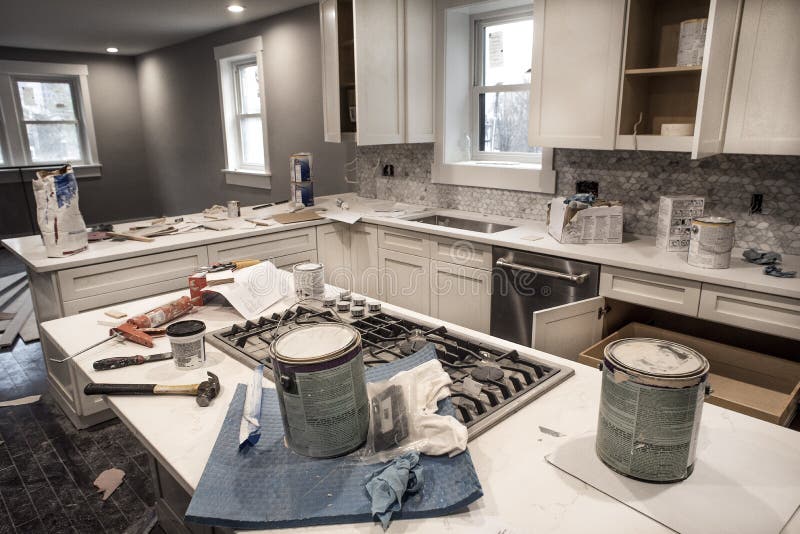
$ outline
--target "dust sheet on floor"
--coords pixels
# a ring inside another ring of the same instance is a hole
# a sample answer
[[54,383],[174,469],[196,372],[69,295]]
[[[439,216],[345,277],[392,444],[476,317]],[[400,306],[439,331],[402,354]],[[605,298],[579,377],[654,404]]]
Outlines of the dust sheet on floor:
[[[309,458],[296,454],[286,447],[276,391],[271,388],[264,388],[261,415],[262,437],[246,454],[240,454],[237,442],[246,389],[245,384],[239,384],[212,452],[185,516],[187,522],[247,529],[278,528],[374,521],[371,512],[371,504],[365,488],[366,479],[384,464],[367,464],[351,456],[328,459]],[[421,490],[408,498],[393,519],[405,519],[441,516],[461,510],[482,496],[482,490],[469,453],[465,452],[452,458],[421,455],[420,464],[425,472],[425,483]],[[367,382],[381,381],[437,357],[430,343],[414,355],[382,366],[366,369]],[[450,399],[439,402],[439,415],[454,415],[455,411]]]

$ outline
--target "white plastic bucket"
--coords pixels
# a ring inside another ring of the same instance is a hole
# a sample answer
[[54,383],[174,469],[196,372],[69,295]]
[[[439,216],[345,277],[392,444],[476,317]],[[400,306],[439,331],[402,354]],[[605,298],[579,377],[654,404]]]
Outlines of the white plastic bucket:
[[202,321],[196,320],[188,320],[174,323],[167,327],[166,333],[171,345],[173,360],[176,368],[181,369],[195,369],[204,366],[206,361],[206,356],[204,338],[206,327]]

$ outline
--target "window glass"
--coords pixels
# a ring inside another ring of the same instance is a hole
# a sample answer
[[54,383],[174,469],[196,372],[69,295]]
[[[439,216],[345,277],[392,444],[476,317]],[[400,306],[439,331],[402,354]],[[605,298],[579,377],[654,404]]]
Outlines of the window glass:
[[0,145],[0,164],[5,164],[5,158],[2,145]]
[[260,113],[260,98],[258,78],[258,70],[256,64],[238,66],[237,71],[238,80],[240,95],[239,93],[240,111],[243,114],[255,114]]
[[511,91],[509,92],[491,92],[479,95],[479,123],[482,127],[479,139],[479,150],[486,152],[503,152],[536,153],[542,152],[540,148],[528,146],[528,125],[529,91]]
[[497,23],[484,26],[483,31],[483,72],[484,76],[483,85],[491,86],[530,83],[531,58],[533,38],[533,26],[532,19],[527,19]]
[[70,83],[62,82],[17,81],[20,101],[23,114],[23,121],[36,121],[41,120],[45,121],[76,120]]
[[76,161],[81,160],[81,152],[79,138],[78,125],[73,123],[36,123],[26,125],[28,139],[32,161],[36,163],[59,161]]
[[264,166],[264,151],[261,117],[242,117],[240,121],[242,163],[247,165]]

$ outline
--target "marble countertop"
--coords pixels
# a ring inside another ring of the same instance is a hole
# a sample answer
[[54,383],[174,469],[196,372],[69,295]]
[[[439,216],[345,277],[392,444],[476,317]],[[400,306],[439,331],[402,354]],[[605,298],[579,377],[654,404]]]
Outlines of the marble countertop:
[[[560,244],[548,234],[544,222],[496,216],[490,216],[455,210],[438,209],[359,197],[351,193],[317,198],[317,208],[325,208],[330,215],[342,211],[334,205],[336,197],[348,201],[350,212],[360,213],[363,222],[417,231],[429,234],[608,265],[794,298],[800,298],[800,278],[781,279],[764,275],[761,266],[750,264],[741,259],[741,250],[734,249],[730,269],[704,269],[688,265],[686,252],[670,253],[655,248],[655,237],[625,234],[623,244],[599,245]],[[267,227],[256,226],[244,220],[254,216],[263,217],[286,211],[285,205],[254,211],[248,207],[242,208],[242,218],[234,221],[238,228],[219,232],[210,230],[160,237],[150,244],[132,241],[92,243],[87,251],[68,258],[47,258],[38,235],[4,240],[3,244],[36,272],[45,272],[225,241],[329,223],[329,219]],[[438,213],[452,216],[497,222],[514,226],[509,230],[488,234],[426,224],[407,219],[430,213]],[[800,271],[800,256],[784,255],[784,269]]]
[[[600,373],[595,369],[386,304],[383,311],[424,322],[447,325],[448,330],[574,368],[576,374],[468,444],[485,495],[465,511],[445,517],[395,522],[391,532],[516,533],[535,532],[654,533],[671,530],[547,463],[545,457],[567,438],[595,428],[599,403]],[[170,360],[104,372],[93,371],[92,362],[102,357],[169,351],[168,340],[158,339],[154,348],[147,349],[127,343],[111,343],[78,356],[73,362],[79,375],[91,381],[177,384],[201,381],[207,369],[219,375],[223,391],[208,408],[200,408],[192,397],[107,397],[111,408],[187,491],[192,494],[201,476],[237,384],[249,382],[252,370],[208,345],[208,367],[189,371],[177,370]],[[711,405],[705,405],[700,433],[709,441],[734,429],[740,437],[754,443],[771,441],[800,456],[800,433]],[[70,355],[107,334],[107,327],[96,324],[105,317],[102,309],[42,323],[43,332],[64,352]],[[213,305],[198,309],[191,317],[204,320],[210,332],[242,319],[228,306]],[[381,533],[379,524],[364,523],[285,530],[281,532],[358,533]],[[131,316],[186,292],[176,293],[113,306]],[[800,518],[797,514],[784,532],[800,533]],[[287,298],[271,307],[266,313],[283,310],[294,301]],[[565,436],[556,437],[540,428],[553,430]]]

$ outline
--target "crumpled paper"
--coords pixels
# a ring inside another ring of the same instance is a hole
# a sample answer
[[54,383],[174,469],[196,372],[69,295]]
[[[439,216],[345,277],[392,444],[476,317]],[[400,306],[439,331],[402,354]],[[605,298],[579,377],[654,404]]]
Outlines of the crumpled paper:
[[424,484],[423,469],[419,464],[419,452],[411,451],[393,460],[387,465],[371,474],[367,480],[365,487],[371,501],[371,509],[373,516],[380,520],[384,530],[388,528],[393,513],[401,510],[403,498],[406,493],[411,494],[418,492]]

